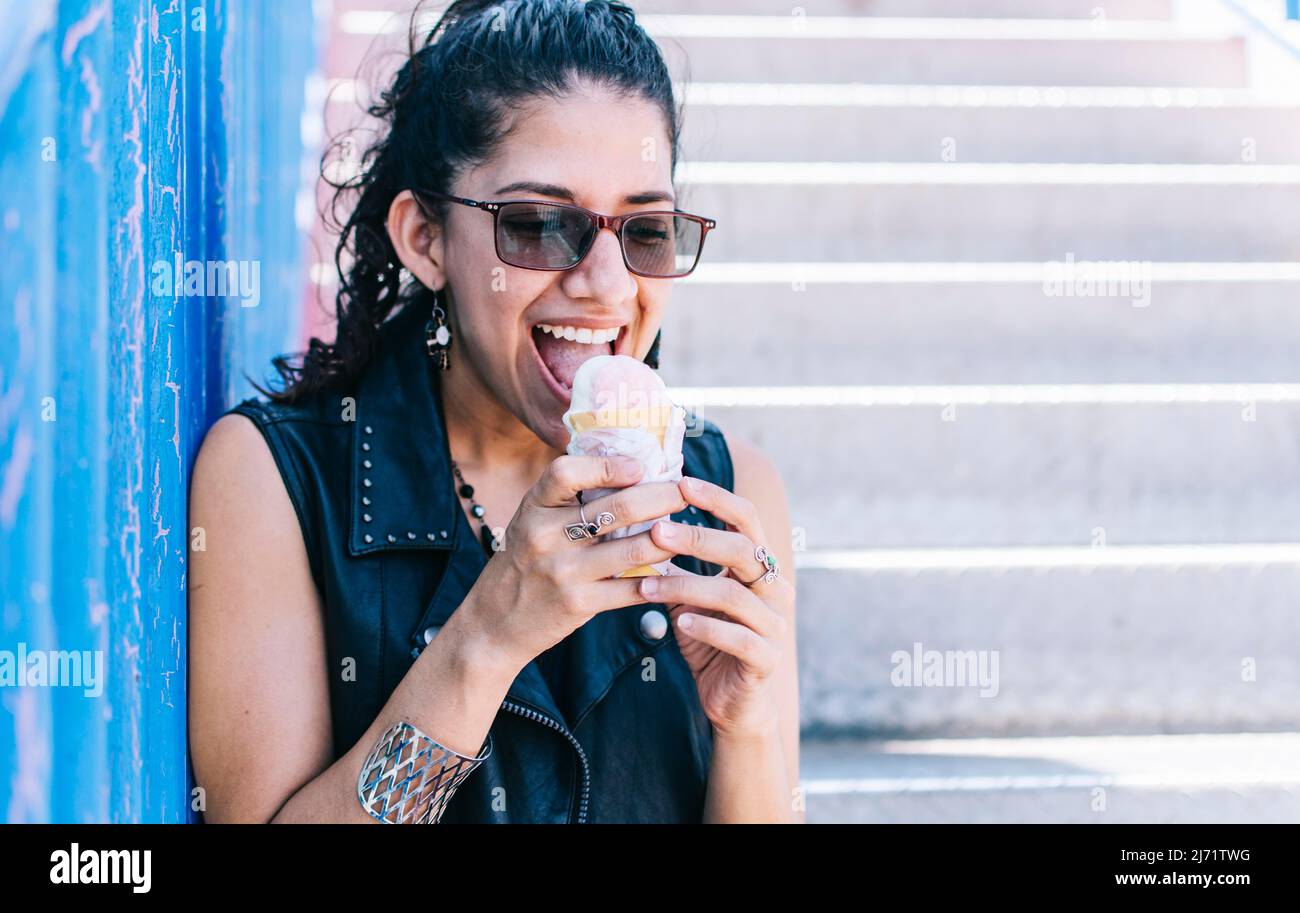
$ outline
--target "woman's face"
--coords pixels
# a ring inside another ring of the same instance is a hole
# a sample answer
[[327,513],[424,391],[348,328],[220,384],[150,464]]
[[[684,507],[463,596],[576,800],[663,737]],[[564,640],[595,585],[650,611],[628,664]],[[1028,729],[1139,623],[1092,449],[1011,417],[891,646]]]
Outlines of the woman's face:
[[[496,256],[490,213],[451,203],[441,240],[440,260],[450,296],[454,335],[453,354],[469,367],[488,391],[545,442],[562,449],[569,437],[560,417],[568,407],[572,377],[583,360],[599,354],[621,354],[643,360],[655,337],[673,280],[638,277],[626,269],[616,234],[602,229],[581,264],[564,271],[527,270],[506,264]],[[542,200],[570,203],[608,215],[675,208],[665,117],[652,102],[587,88],[562,99],[537,100],[516,118],[515,127],[492,158],[457,178],[450,192],[477,200]],[[594,331],[571,341],[540,330],[541,325]],[[613,341],[595,342],[618,329]]]

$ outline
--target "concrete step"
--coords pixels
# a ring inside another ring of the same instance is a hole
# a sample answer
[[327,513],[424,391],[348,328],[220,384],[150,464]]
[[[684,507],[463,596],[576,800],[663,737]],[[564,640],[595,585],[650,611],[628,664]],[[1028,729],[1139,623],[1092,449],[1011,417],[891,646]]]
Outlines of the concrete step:
[[1107,21],[1101,25],[1085,20],[955,20],[912,18],[751,16],[647,16],[644,24],[659,41],[674,78],[711,82],[857,82],[895,84],[1077,85],[1243,87],[1247,79],[1245,41],[1220,29],[1196,29],[1170,23]]
[[1300,615],[1294,609],[1300,579],[1300,545],[1247,548],[1124,548],[906,553],[801,554],[797,572],[801,723],[806,736],[926,737],[1252,731],[1300,728]]
[[884,261],[1033,260],[1166,260],[1173,261],[1294,260],[1300,257],[1300,167],[1260,165],[1175,165],[787,163],[688,162],[680,168],[684,208],[719,220],[706,252],[710,262],[818,260]]
[[[945,19],[832,16],[790,16],[788,6],[778,15],[643,15],[642,24],[659,41],[673,78],[693,82],[856,82],[890,84],[1244,87],[1247,77],[1244,41],[1221,27],[1198,28],[1166,22],[1064,19]],[[410,16],[380,11],[353,11],[343,14],[323,63],[327,78],[354,78],[363,59],[365,72],[380,84],[400,65]]]
[[[1294,101],[1237,90],[1129,87],[897,86],[838,84],[697,83],[680,88],[685,100],[683,162],[733,161],[942,162],[996,163],[1000,162],[1277,164],[1300,163],[1300,107]],[[371,131],[378,126],[363,114],[373,90],[353,79],[335,79],[331,84],[325,120],[333,133],[357,126]]]
[[1109,544],[1300,541],[1300,387],[1232,385],[1215,386],[1095,386],[739,388],[674,388],[675,397],[731,434],[755,442],[776,462],[788,489],[792,519],[809,549],[1032,545],[1088,545],[1102,535]]
[[1203,734],[1175,736],[956,740],[826,743],[804,741],[801,752],[801,775],[809,823],[1068,823],[1073,824],[1300,823],[1300,734]]
[[[802,0],[798,7],[808,16],[932,17],[936,18],[1089,19],[1155,20],[1172,18],[1174,0],[1110,0],[1099,14],[1096,0]],[[787,0],[634,0],[630,3],[640,16],[651,14],[713,14],[795,15]],[[407,17],[416,0],[347,0],[343,5],[347,10],[370,11],[381,14],[406,13]],[[426,4],[427,13],[434,16],[446,6],[446,1]]]
[[[878,17],[1043,19],[1132,19],[1145,20],[1168,19],[1172,17],[1173,0],[1125,0],[1107,3],[1100,14],[1096,0],[803,0],[798,7],[806,16],[874,16]],[[796,15],[787,0],[746,0],[742,4],[731,0],[636,0],[633,4],[639,15],[672,13],[715,14]]]
[[[1144,287],[1113,285],[1113,297],[1067,297],[1053,285],[1043,264],[903,264],[842,264],[844,271],[825,270],[818,264],[730,264],[715,269],[702,265],[696,276],[678,285],[665,315],[661,359],[663,376],[677,386],[848,385],[1300,382],[1300,265],[1263,264],[1249,272],[1238,264],[1152,264]],[[856,268],[858,281],[834,281]],[[722,353],[715,343],[722,337],[729,343]],[[1075,284],[1069,290],[1087,292],[1088,286]]]
[[850,84],[698,83],[685,88],[684,161],[1031,162],[1094,163],[1300,163],[1300,106],[1238,90],[1125,87],[945,86],[893,86]]

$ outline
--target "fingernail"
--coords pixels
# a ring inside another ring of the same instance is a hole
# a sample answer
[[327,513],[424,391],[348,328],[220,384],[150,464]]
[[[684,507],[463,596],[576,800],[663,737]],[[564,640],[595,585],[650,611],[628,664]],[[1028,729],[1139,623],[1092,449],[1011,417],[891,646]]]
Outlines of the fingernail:
[[691,492],[697,492],[701,489],[699,483],[695,478],[684,477],[683,482],[687,490]]
[[679,617],[678,624],[679,628],[685,630],[691,627],[693,623],[693,616],[689,614],[685,614]]
[[656,523],[660,534],[665,539],[670,540],[674,539],[676,535],[676,531],[670,522],[661,520]]
[[646,577],[642,579],[640,586],[641,594],[651,596],[657,593],[659,588],[659,580],[655,577]]

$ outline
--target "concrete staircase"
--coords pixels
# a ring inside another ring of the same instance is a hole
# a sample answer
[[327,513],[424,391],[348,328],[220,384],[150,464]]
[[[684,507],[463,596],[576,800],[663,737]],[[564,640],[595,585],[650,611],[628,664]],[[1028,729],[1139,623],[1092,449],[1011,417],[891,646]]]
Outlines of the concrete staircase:
[[[755,440],[779,463],[789,489],[798,553],[803,784],[810,821],[1300,821],[1300,626],[1300,87],[1300,61],[1212,0],[801,0],[633,0],[688,87],[682,206],[719,219],[699,271],[679,286],[664,330],[663,372],[682,398],[729,432]],[[368,71],[381,82],[403,40],[405,0],[337,0],[327,63],[330,132],[354,120]],[[1244,0],[1263,15],[1280,15],[1283,1]]]
[[[799,564],[803,778],[810,821],[1300,821],[1300,735],[1300,622],[1300,106],[1300,57],[1286,59],[1215,3],[1121,2],[1104,5],[1068,0],[805,3],[806,15],[771,1],[645,0],[637,5],[674,60],[690,55],[683,205],[719,219],[702,268],[679,287],[663,336],[664,375],[699,413],[760,444],[778,463],[789,487]],[[1110,260],[1101,290],[1080,280],[1080,264]]]

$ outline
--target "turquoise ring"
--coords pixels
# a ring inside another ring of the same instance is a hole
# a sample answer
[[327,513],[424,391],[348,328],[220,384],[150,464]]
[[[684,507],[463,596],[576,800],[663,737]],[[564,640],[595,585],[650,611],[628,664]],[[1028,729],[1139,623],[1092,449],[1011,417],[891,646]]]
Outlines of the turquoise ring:
[[763,568],[764,573],[757,579],[746,585],[751,587],[761,581],[769,584],[775,582],[780,576],[780,571],[776,559],[765,546],[760,545],[755,548],[755,558]]

